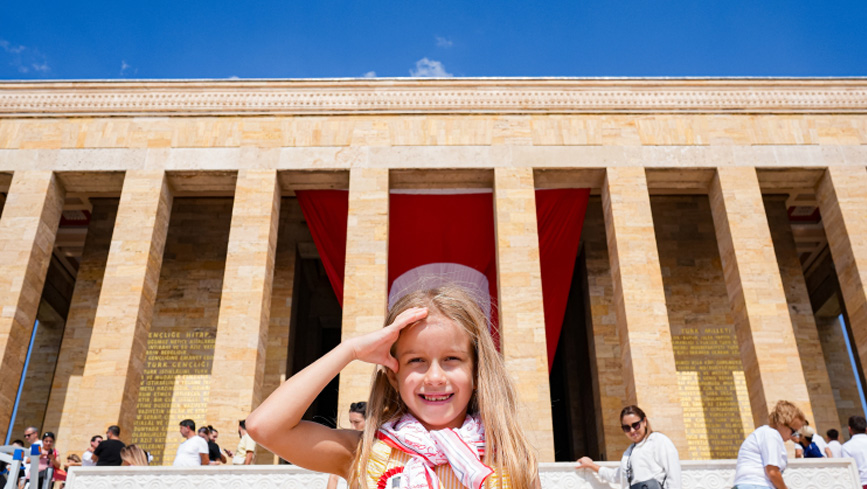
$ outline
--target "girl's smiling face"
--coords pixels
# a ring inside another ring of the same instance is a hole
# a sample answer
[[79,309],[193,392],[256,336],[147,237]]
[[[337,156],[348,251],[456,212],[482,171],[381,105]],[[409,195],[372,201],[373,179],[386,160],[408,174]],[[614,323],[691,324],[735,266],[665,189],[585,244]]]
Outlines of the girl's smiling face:
[[463,423],[474,388],[474,355],[470,338],[463,328],[453,321],[433,311],[427,318],[405,329],[395,344],[394,355],[400,365],[396,374],[388,370],[388,377],[410,412],[429,430],[460,427]]

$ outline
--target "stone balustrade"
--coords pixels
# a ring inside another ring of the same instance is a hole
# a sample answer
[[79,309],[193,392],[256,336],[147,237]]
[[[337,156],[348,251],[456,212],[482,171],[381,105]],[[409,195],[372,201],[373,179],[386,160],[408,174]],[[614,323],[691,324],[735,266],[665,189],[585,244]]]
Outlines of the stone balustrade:
[[[174,489],[238,489],[252,487],[263,489],[296,489],[324,488],[327,482],[327,475],[313,472],[293,466],[211,466],[198,468],[174,467],[74,467],[70,473],[66,489],[134,489],[139,488],[154,489],[170,487]],[[791,462],[784,475],[785,481],[790,489],[860,489],[858,472],[853,459],[823,459],[819,460],[796,460]],[[707,460],[703,461],[683,461],[683,489],[731,489],[734,475],[735,460]],[[603,482],[594,474],[588,470],[576,471],[572,463],[542,463],[540,467],[540,476],[543,489],[608,489],[616,487]],[[615,467],[617,462],[602,462],[602,466]]]

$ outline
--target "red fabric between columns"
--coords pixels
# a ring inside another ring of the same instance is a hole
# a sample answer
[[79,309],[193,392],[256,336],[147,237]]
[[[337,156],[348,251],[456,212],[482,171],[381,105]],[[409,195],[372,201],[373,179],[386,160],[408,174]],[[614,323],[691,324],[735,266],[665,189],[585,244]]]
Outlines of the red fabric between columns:
[[[389,272],[388,276],[389,290],[397,277],[414,268],[430,263],[458,263],[484,274],[488,281],[490,298],[498,298],[493,207],[493,193],[480,193],[436,194],[394,194],[390,195]],[[498,346],[499,342],[497,310],[495,304],[491,309],[492,334]]]
[[[391,194],[390,199],[389,286],[402,274],[418,266],[430,263],[458,263],[477,270],[488,278],[491,298],[497,298],[497,287],[493,203],[493,196],[490,192],[461,194]],[[589,193],[589,189],[536,190],[536,204],[549,370],[556,352],[574,269]],[[334,291],[342,306],[347,229],[348,192],[337,190],[296,191],[298,199]],[[497,324],[496,308],[492,308],[492,323]]]
[[536,191],[536,203],[544,309],[546,329],[546,338],[549,372],[552,367],[559,340],[571,285],[585,215],[589,197],[590,189],[550,189]]
[[342,190],[309,190],[307,191],[296,191],[296,195],[330,282],[341,307],[343,306],[343,289],[345,265],[348,211],[348,191]]

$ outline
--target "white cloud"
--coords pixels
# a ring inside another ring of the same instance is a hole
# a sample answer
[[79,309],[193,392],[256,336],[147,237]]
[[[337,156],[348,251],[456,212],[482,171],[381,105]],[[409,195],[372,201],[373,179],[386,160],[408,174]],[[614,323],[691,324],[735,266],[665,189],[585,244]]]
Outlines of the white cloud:
[[452,47],[454,43],[450,39],[443,37],[439,36],[435,36],[436,45],[437,47],[448,48]]
[[121,67],[118,76],[123,77],[130,76],[135,76],[138,72],[138,68],[135,68],[124,60],[121,60]]
[[231,80],[240,80],[240,77],[236,75],[233,75],[228,78]]
[[18,54],[22,52],[26,49],[25,46],[20,45],[16,46],[11,45],[8,41],[0,39],[0,47],[2,47],[5,52],[13,54]]
[[34,71],[41,73],[46,73],[51,71],[46,56],[34,48],[29,48],[23,45],[14,44],[4,39],[0,39],[0,48],[9,60],[8,64],[16,69],[21,73],[27,73]]
[[440,61],[431,60],[426,57],[419,60],[415,63],[415,69],[410,69],[410,73],[412,77],[452,77],[453,75],[447,72]]
[[365,78],[376,78],[377,76],[376,72],[374,71],[369,71],[363,74],[364,79]]

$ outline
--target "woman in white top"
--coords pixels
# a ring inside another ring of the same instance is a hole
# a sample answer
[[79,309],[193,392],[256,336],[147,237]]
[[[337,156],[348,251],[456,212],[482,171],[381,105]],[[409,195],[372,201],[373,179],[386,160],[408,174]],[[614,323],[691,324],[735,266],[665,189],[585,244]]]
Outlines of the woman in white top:
[[681,470],[678,452],[671,440],[662,433],[653,432],[644,411],[633,405],[623,409],[620,416],[621,428],[632,443],[624,453],[618,469],[601,467],[588,457],[579,458],[576,468],[588,468],[598,473],[601,478],[609,482],[619,484],[621,488],[647,488],[682,489]]
[[748,436],[739,449],[734,483],[736,489],[789,489],[783,480],[782,473],[787,465],[787,456],[785,444],[804,424],[806,418],[801,410],[788,401],[779,401],[769,416],[769,425],[761,426]]

